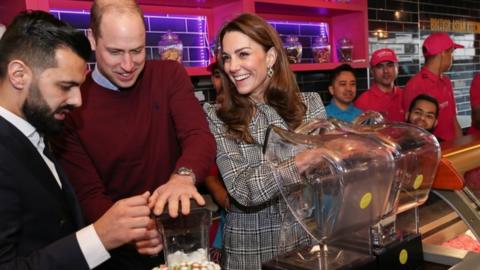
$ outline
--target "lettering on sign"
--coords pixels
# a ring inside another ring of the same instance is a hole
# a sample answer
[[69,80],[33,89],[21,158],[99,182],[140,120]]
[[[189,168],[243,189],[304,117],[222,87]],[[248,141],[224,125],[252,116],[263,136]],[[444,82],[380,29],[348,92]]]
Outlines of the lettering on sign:
[[461,20],[455,20],[435,18],[430,18],[430,27],[431,31],[446,32],[450,32],[473,33],[480,33],[480,22],[475,21]]

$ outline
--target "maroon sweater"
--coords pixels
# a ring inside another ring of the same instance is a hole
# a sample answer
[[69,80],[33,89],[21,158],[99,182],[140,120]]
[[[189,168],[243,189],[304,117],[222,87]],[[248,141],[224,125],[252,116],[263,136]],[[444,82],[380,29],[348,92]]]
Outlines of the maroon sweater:
[[168,180],[173,171],[182,166],[192,168],[199,181],[207,175],[215,157],[215,142],[209,130],[205,115],[198,101],[194,96],[191,81],[183,67],[174,61],[147,61],[143,72],[132,89],[120,92],[106,89],[95,83],[90,74],[82,87],[83,106],[71,114],[65,121],[66,126],[64,134],[54,141],[55,152],[75,189],[87,220],[92,222],[98,219],[116,200],[140,194],[147,190],[153,191]]

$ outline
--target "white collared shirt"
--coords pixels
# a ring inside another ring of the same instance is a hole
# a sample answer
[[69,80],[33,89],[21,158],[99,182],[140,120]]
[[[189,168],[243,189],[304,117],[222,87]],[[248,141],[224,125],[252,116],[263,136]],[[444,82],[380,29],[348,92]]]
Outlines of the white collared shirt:
[[[110,255],[103,245],[92,224],[76,232],[76,237],[82,252],[90,268],[91,269],[99,265],[110,258]],[[45,147],[43,138],[29,122],[4,108],[0,105],[0,116],[16,127],[21,132],[26,136],[35,147],[53,174],[60,188],[62,188],[62,185],[53,161],[44,155],[43,151]]]

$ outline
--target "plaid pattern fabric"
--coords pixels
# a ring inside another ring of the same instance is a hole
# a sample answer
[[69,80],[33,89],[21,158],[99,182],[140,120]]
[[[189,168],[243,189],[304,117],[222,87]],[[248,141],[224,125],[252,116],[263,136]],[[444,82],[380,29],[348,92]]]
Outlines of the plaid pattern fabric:
[[[273,173],[267,164],[262,152],[263,144],[268,126],[272,124],[280,127],[287,128],[286,124],[273,108],[265,104],[256,104],[256,113],[249,125],[249,129],[255,142],[250,144],[233,139],[227,134],[225,125],[216,115],[216,110],[214,105],[205,104],[205,109],[208,117],[210,128],[215,137],[217,145],[217,164],[231,198],[232,208],[227,214],[224,235],[224,253],[222,269],[233,270],[250,270],[261,269],[261,263],[271,259],[279,253],[279,244],[283,243],[282,253],[309,242],[310,240],[298,223],[283,224],[284,228],[281,228],[284,215],[288,210],[286,204],[280,196],[278,187],[273,177]],[[326,114],[321,98],[317,93],[302,93],[301,98],[308,108],[304,121],[309,121],[315,118],[325,118]],[[292,182],[297,178],[298,173],[292,158],[283,163],[282,170],[292,175]]]

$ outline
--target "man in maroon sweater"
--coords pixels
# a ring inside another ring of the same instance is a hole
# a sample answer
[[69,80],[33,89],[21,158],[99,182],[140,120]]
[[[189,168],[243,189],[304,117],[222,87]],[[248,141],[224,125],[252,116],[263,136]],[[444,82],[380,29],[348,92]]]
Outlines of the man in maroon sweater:
[[[83,106],[66,120],[66,131],[63,138],[55,143],[58,156],[76,190],[87,220],[96,220],[117,200],[147,191],[153,192],[149,202],[155,214],[160,214],[167,205],[171,217],[177,217],[180,206],[182,214],[189,214],[190,199],[194,198],[199,204],[205,203],[195,187],[195,182],[206,177],[215,157],[215,142],[211,134],[203,111],[193,92],[191,81],[184,68],[176,61],[145,61],[145,50],[146,36],[143,15],[139,7],[132,1],[109,4],[96,1],[91,9],[91,27],[88,31],[88,37],[96,56],[96,67],[82,86]],[[111,269],[150,269],[155,265],[146,257],[139,256],[132,247],[125,247],[109,261]],[[137,251],[146,254],[161,243],[154,237],[136,243]],[[152,221],[152,236],[155,227]]]

